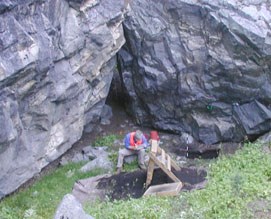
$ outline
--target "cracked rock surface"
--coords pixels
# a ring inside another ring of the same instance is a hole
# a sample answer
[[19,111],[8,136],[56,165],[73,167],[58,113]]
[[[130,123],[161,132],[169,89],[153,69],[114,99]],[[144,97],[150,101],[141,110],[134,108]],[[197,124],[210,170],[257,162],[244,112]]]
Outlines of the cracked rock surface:
[[191,0],[148,1],[144,0],[133,0],[131,4],[131,9],[124,23],[124,29],[126,40],[125,46],[119,54],[119,58],[125,92],[129,100],[127,106],[139,124],[151,125],[157,128],[178,133],[186,132],[193,136],[199,142],[207,144],[214,144],[220,142],[240,142],[246,136],[251,139],[263,134],[271,129],[271,39],[271,10],[270,1],[233,0],[229,1]]
[[121,24],[124,18],[123,2],[106,0],[85,1],[71,0],[41,0],[11,1],[0,2],[0,143],[0,199],[13,191],[40,171],[44,167],[68,150],[77,141],[81,138],[83,131],[91,132],[95,123],[99,120],[109,89],[116,63],[116,54],[125,41]]

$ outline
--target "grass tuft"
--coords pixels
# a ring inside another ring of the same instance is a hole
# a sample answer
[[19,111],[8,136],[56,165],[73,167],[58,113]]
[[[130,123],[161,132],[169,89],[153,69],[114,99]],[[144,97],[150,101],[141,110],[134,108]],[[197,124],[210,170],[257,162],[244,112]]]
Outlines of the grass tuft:
[[87,178],[102,173],[102,170],[96,169],[95,171],[84,173],[80,172],[79,170],[82,165],[82,163],[73,164],[69,164],[59,168],[53,172],[43,177],[32,185],[32,186],[11,196],[6,198],[0,202],[0,218],[7,219],[22,219],[26,218],[37,219],[53,218],[55,212],[58,205],[64,196],[66,194],[71,192],[75,181],[83,178]]
[[142,219],[146,219],[165,218],[168,213],[168,209],[170,209],[171,203],[170,198],[166,197],[144,197],[139,199],[129,199],[125,201],[121,200],[109,202],[98,202],[90,204],[85,206],[85,210],[96,219]]
[[121,138],[121,136],[116,135],[112,134],[110,135],[109,135],[97,138],[94,143],[94,146],[97,147],[104,146],[113,147],[115,141]]

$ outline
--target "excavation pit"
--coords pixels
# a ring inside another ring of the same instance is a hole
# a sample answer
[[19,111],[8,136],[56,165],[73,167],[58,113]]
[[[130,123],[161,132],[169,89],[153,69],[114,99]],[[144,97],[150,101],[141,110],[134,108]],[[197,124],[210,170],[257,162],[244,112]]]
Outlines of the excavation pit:
[[176,182],[174,183],[166,183],[164,184],[151,186],[145,191],[144,196],[156,195],[161,196],[174,196],[178,195],[182,187],[182,183],[180,182]]
[[[105,195],[111,200],[115,200],[126,199],[130,197],[133,198],[141,198],[146,190],[145,187],[147,172],[139,170],[134,172],[122,173],[118,174],[107,177],[101,178],[97,184],[96,188],[100,189],[105,191]],[[206,177],[207,173],[204,169],[186,168],[181,168],[181,171],[172,171],[180,180],[183,184],[181,191],[186,191],[196,189],[200,189],[204,187],[206,183]],[[151,186],[155,185],[159,185],[169,183],[174,183],[161,169],[155,169],[153,174],[153,178],[151,184]]]

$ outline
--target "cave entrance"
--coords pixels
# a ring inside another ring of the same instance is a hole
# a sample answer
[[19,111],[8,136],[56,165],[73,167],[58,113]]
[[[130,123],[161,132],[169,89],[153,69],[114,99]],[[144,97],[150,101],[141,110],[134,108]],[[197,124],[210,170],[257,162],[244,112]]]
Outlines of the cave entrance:
[[129,98],[128,97],[126,93],[124,92],[122,79],[120,73],[120,68],[118,62],[117,62],[114,70],[112,79],[110,87],[106,101],[106,104],[111,105],[116,105],[122,107],[124,110],[127,102]]
[[116,62],[115,67],[113,70],[113,75],[109,90],[108,95],[106,99],[105,104],[111,108],[112,112],[110,120],[111,121],[107,124],[101,124],[108,126],[103,128],[110,129],[111,129],[114,134],[114,130],[118,130],[121,128],[116,126],[122,126],[126,125],[127,127],[127,133],[132,127],[136,126],[135,122],[131,113],[127,110],[128,108],[130,99],[128,95],[123,87],[123,84],[120,71],[121,71],[118,62]]

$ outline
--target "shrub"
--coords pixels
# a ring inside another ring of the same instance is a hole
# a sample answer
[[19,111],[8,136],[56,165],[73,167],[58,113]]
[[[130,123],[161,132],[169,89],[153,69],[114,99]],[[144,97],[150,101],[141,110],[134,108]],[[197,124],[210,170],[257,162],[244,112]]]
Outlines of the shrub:
[[95,147],[104,146],[112,147],[113,146],[115,141],[118,139],[120,139],[120,136],[119,136],[112,134],[111,135],[103,136],[104,137],[99,137],[99,138],[95,140],[94,145]]

